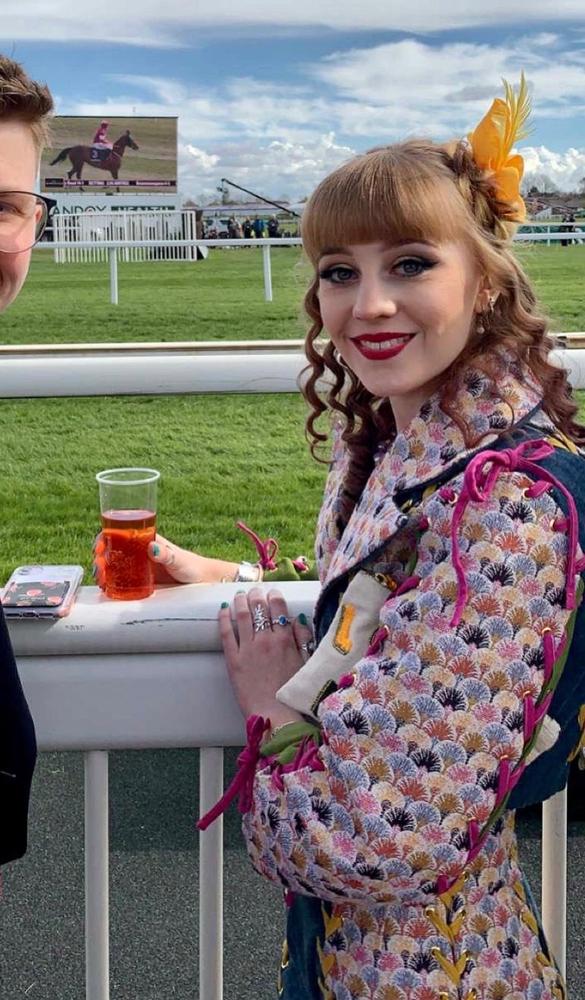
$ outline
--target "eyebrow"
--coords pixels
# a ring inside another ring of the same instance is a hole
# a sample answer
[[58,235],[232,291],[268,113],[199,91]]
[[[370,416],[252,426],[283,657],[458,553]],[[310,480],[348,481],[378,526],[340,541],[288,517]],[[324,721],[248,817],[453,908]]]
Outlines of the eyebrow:
[[[436,249],[438,244],[428,240],[411,238],[404,238],[392,243],[383,243],[384,249],[387,250],[406,245],[421,245],[430,247]],[[340,246],[330,246],[323,248],[320,252],[319,257],[321,257],[343,253],[350,254],[350,247]]]

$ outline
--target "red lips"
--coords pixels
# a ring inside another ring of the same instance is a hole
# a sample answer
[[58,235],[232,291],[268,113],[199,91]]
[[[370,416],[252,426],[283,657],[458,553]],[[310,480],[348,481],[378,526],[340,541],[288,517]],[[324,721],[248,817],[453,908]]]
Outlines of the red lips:
[[[395,357],[405,349],[416,334],[393,332],[382,332],[380,333],[365,334],[352,338],[352,342],[360,353],[369,360],[378,361],[383,361]],[[400,340],[403,342],[385,348],[369,346],[371,345],[391,341],[393,340]],[[405,336],[410,339],[404,341]]]
[[390,331],[386,332],[369,333],[356,336],[355,338],[351,338],[353,342],[361,342],[365,341],[380,342],[387,340],[414,336],[414,334],[409,332],[399,332]]

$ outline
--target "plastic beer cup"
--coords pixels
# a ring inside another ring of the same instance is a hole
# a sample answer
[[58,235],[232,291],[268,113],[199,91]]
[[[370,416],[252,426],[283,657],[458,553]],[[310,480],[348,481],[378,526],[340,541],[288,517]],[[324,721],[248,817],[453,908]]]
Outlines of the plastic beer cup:
[[99,489],[105,571],[104,589],[107,597],[117,600],[140,600],[150,596],[154,590],[154,569],[147,552],[149,542],[154,540],[156,531],[157,485],[161,474],[156,470],[144,468],[119,468],[99,472],[96,476]]

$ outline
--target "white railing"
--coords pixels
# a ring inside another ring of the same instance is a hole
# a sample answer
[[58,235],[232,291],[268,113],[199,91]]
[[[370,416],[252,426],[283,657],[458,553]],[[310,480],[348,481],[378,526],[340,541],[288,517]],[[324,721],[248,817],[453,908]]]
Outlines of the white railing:
[[[144,250],[157,248],[179,254],[181,249],[192,248],[193,260],[197,257],[197,248],[201,248],[205,257],[209,247],[233,248],[252,247],[261,247],[263,252],[264,295],[266,301],[273,301],[270,246],[302,246],[302,240],[297,237],[234,240],[224,239],[207,240],[185,239],[112,239],[106,234],[99,239],[77,240],[75,246],[78,251],[93,251],[97,248],[101,254],[108,253],[110,268],[110,304],[119,304],[118,275],[118,255],[121,250],[123,253],[140,248]],[[563,240],[578,243],[585,243],[585,230],[572,233],[558,232],[517,233],[514,237],[514,242],[544,242],[548,245],[552,242]],[[64,242],[47,242],[39,243],[37,249],[52,250],[56,253],[71,250],[71,244]]]
[[[299,375],[307,363],[301,340],[283,341],[204,342],[149,344],[145,343],[69,345],[5,345],[0,348],[0,397],[10,398],[27,397],[94,396],[102,395],[297,392]],[[551,353],[556,362],[567,369],[570,381],[574,389],[585,389],[585,334],[560,334],[558,340],[584,346],[567,349],[556,349]]]
[[[112,241],[119,241],[125,245],[119,251],[120,258],[123,262],[152,260],[197,260],[196,239],[196,213],[192,210],[154,208],[137,211],[122,210],[114,212],[83,212],[68,214],[59,213],[52,216],[53,247],[55,263],[86,263],[107,262],[109,252],[104,245]],[[149,241],[157,241],[156,249],[147,245]],[[187,244],[178,244],[178,240],[187,240]]]
[[[14,622],[9,626],[21,677],[35,723],[40,751],[75,750],[85,753],[85,796],[86,1000],[109,1000],[108,785],[108,750],[183,747],[200,747],[200,815],[218,800],[223,791],[223,747],[245,744],[245,727],[225,670],[217,626],[219,604],[247,585],[214,585],[195,585],[161,588],[152,598],[141,602],[115,602],[106,600],[97,588],[83,588],[69,617],[47,625],[39,622]],[[200,836],[200,920],[199,975],[201,1000],[223,1000],[222,971],[223,933],[222,907],[223,825],[221,818]],[[319,587],[316,582],[279,584],[293,616],[304,612],[310,620]]]

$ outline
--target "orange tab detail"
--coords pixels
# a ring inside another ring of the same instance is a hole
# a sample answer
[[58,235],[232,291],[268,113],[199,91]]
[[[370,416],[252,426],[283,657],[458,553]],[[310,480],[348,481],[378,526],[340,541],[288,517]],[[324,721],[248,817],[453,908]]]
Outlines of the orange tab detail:
[[350,633],[351,627],[356,614],[356,609],[354,605],[350,604],[343,604],[341,608],[340,618],[333,642],[333,647],[346,656],[351,650],[353,645]]

